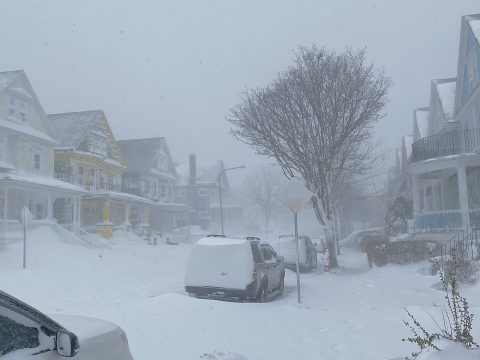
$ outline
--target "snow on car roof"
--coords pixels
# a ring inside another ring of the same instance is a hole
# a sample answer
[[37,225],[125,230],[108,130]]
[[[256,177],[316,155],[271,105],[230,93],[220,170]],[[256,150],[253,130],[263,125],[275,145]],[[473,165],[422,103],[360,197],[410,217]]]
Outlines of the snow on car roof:
[[201,239],[196,243],[200,245],[212,246],[233,245],[239,245],[243,244],[248,243],[248,240],[244,239],[238,239],[222,237],[206,237]]

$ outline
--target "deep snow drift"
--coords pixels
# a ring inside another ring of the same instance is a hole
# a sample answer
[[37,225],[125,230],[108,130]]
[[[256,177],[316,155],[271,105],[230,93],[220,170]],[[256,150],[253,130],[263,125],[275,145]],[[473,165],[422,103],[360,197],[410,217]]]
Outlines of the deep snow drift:
[[[41,228],[29,234],[27,271],[21,269],[22,243],[8,244],[6,250],[0,252],[0,288],[48,313],[73,314],[97,317],[119,324],[128,334],[132,354],[136,360],[165,359],[220,359],[224,360],[301,359],[367,360],[401,358],[418,349],[400,340],[410,335],[402,320],[406,318],[404,307],[423,320],[428,321],[427,311],[432,312],[437,304],[443,304],[443,293],[430,287],[439,281],[436,276],[424,275],[418,270],[427,265],[391,266],[369,270],[365,255],[359,252],[346,252],[339,258],[346,270],[336,273],[301,274],[303,304],[298,305],[296,301],[294,272],[287,272],[285,297],[266,304],[236,303],[191,298],[183,291],[185,263],[192,246],[183,244],[151,246],[139,239],[117,236],[110,249],[90,250],[63,244],[49,228]],[[466,287],[462,293],[467,296],[474,314],[480,313],[480,286]],[[480,322],[474,322],[474,335],[480,339]]]

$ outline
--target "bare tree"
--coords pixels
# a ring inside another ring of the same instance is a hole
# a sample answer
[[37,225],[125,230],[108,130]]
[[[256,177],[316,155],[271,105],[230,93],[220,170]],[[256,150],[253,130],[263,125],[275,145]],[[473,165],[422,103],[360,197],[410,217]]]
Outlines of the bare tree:
[[372,165],[374,147],[370,143],[375,123],[384,116],[383,110],[388,98],[388,92],[391,85],[390,79],[372,65],[366,63],[365,50],[348,50],[342,53],[338,53],[314,46],[310,48],[300,47],[296,54],[293,66],[281,73],[271,85],[264,88],[248,90],[243,93],[240,104],[230,110],[227,119],[233,126],[232,133],[237,139],[253,147],[257,153],[275,158],[287,177],[302,177],[307,187],[317,195],[313,199],[313,206],[317,219],[326,230],[330,257],[330,265],[334,267],[338,266],[335,248],[334,231],[335,201],[339,187],[346,179],[365,173]]
[[265,166],[260,168],[251,176],[245,180],[244,190],[246,195],[255,206],[259,208],[265,220],[265,233],[267,237],[269,233],[269,224],[276,207],[278,206],[278,194],[281,184],[279,174],[270,167]]

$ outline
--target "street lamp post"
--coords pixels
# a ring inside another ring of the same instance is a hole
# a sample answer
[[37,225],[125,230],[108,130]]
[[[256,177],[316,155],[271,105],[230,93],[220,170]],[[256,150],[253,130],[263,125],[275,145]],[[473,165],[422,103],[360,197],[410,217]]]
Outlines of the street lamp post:
[[294,215],[295,240],[296,248],[296,264],[297,286],[297,293],[298,303],[301,303],[300,284],[299,252],[298,235],[298,227],[297,214],[307,201],[309,201],[314,194],[308,190],[300,179],[291,179],[285,187],[280,193],[280,200],[291,210]]
[[225,236],[224,231],[223,212],[222,195],[221,180],[221,176],[227,171],[237,169],[243,169],[247,167],[244,165],[241,166],[235,167],[225,169],[221,171],[218,175],[219,198],[220,211],[221,225],[221,234]]

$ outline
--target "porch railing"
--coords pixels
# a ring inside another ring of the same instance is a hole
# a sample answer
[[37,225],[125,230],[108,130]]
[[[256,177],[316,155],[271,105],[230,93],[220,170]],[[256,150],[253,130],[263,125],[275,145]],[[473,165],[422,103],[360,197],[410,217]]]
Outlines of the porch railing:
[[443,211],[439,211],[424,213],[420,214],[415,217],[415,230],[424,230],[451,229],[459,229],[463,228],[462,217],[460,210],[445,210]]
[[480,146],[480,129],[469,129],[467,130],[460,130],[446,131],[423,138],[413,143],[412,148],[412,162],[417,162],[443,156],[454,155],[476,151]]
[[77,246],[80,246],[92,249],[97,248],[109,248],[111,247],[101,239],[96,236],[89,233],[77,225],[71,224],[59,224],[53,221],[52,225],[53,229],[59,234],[66,243]]
[[454,257],[459,261],[466,262],[464,261],[478,260],[480,253],[479,232],[480,228],[478,224],[472,224],[456,234],[456,235],[442,244],[440,250],[442,271],[446,263]]

